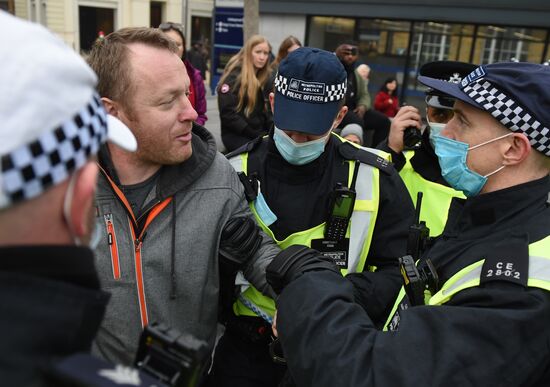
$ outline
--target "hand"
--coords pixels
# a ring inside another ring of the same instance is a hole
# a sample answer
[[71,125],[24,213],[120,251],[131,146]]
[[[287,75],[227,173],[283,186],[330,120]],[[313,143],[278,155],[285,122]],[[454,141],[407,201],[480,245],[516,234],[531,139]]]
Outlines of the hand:
[[364,115],[367,110],[367,107],[364,105],[359,105],[352,111],[356,114],[362,119]]
[[330,270],[338,273],[340,272],[333,260],[324,256],[316,250],[300,245],[293,245],[280,252],[266,268],[266,279],[276,294],[280,294],[285,286],[308,271],[325,270]]
[[395,153],[400,153],[404,150],[403,138],[403,134],[406,128],[412,126],[421,129],[421,118],[418,109],[412,106],[403,106],[392,120],[388,137],[388,145]]
[[391,104],[389,105],[393,104],[393,101],[390,97],[388,100],[388,104]]

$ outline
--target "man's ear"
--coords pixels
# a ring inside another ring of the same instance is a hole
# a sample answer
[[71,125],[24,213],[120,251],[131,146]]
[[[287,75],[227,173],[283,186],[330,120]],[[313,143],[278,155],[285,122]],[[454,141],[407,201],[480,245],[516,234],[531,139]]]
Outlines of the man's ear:
[[339,111],[333,123],[333,128],[337,128],[347,113],[348,111],[348,107],[346,106],[342,106]]
[[114,101],[106,97],[102,97],[101,100],[107,113],[111,115],[120,119],[119,115],[119,111],[118,104]]
[[519,164],[525,160],[528,157],[532,150],[531,145],[528,138],[522,133],[513,133],[511,142],[506,141],[502,144],[506,146],[504,153],[504,158],[503,165],[510,166]]
[[73,198],[70,210],[70,220],[72,229],[78,238],[86,237],[92,232],[90,218],[94,204],[95,193],[97,184],[98,167],[95,161],[88,161],[77,173],[76,181],[74,187]]

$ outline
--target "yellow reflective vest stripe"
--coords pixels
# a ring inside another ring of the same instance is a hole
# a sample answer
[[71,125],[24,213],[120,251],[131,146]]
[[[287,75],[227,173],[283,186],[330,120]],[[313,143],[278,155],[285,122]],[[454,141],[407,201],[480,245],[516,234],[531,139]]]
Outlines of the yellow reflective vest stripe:
[[[371,242],[379,206],[379,170],[375,167],[365,164],[360,164],[356,185],[356,201],[346,236],[350,239],[348,257],[348,268],[341,271],[344,276],[349,272],[362,272],[365,268],[365,264]],[[324,235],[325,222],[310,229],[297,232],[280,241],[276,239],[272,231],[264,223],[256,211],[254,201],[249,206],[258,223],[266,234],[270,237],[283,249],[291,245],[298,244],[310,246],[313,239],[322,239]],[[236,284],[241,285],[241,289],[245,289],[241,295],[271,317],[275,310],[275,305],[273,300],[265,296],[251,285],[247,284],[243,277],[239,274]],[[229,159],[231,164],[237,172],[248,172],[248,154],[244,153]],[[244,305],[241,301],[237,300],[233,307],[235,315],[257,316],[254,312]],[[356,161],[348,161],[349,165],[348,183],[351,182]],[[372,149],[367,149],[380,156],[388,159],[388,154]]]
[[411,163],[411,159],[414,155],[414,151],[408,151],[404,152],[406,162],[399,173],[407,188],[414,204],[416,208],[417,196],[418,192],[423,192],[422,209],[421,207],[420,220],[425,221],[430,231],[430,236],[437,236],[441,234],[446,223],[450,204],[453,197],[466,198],[461,191],[457,191],[450,187],[427,180],[415,171]]
[[[426,305],[434,306],[446,304],[452,297],[461,291],[470,288],[479,286],[482,269],[485,260],[480,260],[460,270],[444,283],[440,290],[432,296],[426,297]],[[529,245],[529,265],[527,287],[534,287],[550,291],[550,236],[539,241]],[[402,287],[395,303],[385,325],[384,330],[388,329],[405,295],[404,287]]]

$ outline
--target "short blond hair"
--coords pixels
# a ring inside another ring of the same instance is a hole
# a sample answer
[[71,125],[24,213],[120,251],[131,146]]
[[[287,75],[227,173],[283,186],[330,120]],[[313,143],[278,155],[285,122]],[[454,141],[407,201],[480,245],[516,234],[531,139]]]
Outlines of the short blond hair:
[[94,44],[90,53],[87,58],[87,62],[96,73],[98,77],[98,83],[97,88],[101,97],[106,97],[114,101],[117,101],[127,108],[129,107],[128,100],[132,93],[131,70],[132,68],[129,61],[129,52],[128,45],[134,43],[141,43],[149,46],[168,50],[175,53],[177,52],[177,47],[175,43],[161,31],[157,29],[141,27],[135,28],[124,28],[107,35],[104,39],[98,40]]

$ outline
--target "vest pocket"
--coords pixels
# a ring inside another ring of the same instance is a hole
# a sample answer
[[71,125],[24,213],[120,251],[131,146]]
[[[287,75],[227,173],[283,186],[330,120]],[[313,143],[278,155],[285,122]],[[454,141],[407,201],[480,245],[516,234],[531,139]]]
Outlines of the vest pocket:
[[116,280],[120,279],[121,276],[120,271],[120,266],[118,248],[115,229],[113,219],[113,215],[110,213],[104,215],[104,219],[106,228],[111,259],[112,266],[113,278]]

